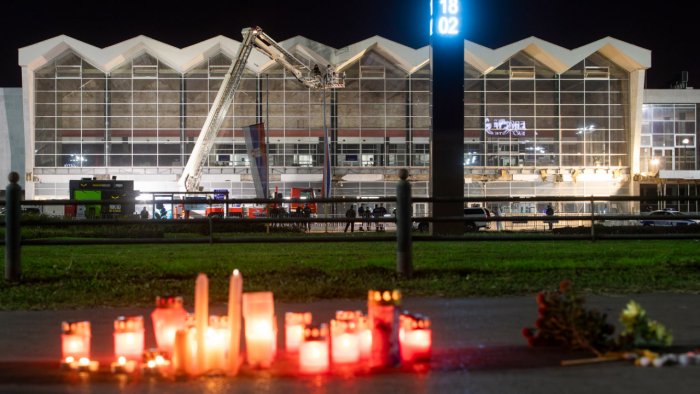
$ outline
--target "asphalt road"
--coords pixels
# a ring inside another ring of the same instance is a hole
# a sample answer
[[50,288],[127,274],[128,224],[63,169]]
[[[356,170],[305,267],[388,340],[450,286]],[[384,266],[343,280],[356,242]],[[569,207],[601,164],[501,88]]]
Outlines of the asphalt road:
[[[613,362],[571,367],[560,366],[561,360],[589,356],[581,353],[570,353],[557,349],[528,348],[520,333],[522,327],[532,325],[537,315],[534,297],[448,299],[432,298],[406,298],[402,306],[406,309],[428,315],[433,322],[434,352],[430,365],[409,366],[383,371],[372,371],[362,368],[336,370],[324,376],[298,376],[294,361],[282,356],[270,370],[255,370],[244,366],[238,378],[206,377],[177,382],[155,377],[126,377],[107,373],[81,374],[59,370],[60,348],[60,322],[66,320],[91,320],[93,327],[93,357],[108,364],[112,356],[112,322],[119,315],[150,314],[150,309],[116,309],[0,312],[0,392],[19,393],[125,392],[130,393],[237,393],[258,392],[311,393],[334,392],[352,393],[439,392],[490,393],[700,393],[700,366],[649,368],[635,367],[629,362]],[[663,323],[673,331],[677,351],[688,351],[700,346],[700,297],[696,295],[647,294],[630,296],[589,296],[587,305],[608,313],[610,322],[615,320],[629,299],[635,299],[646,309],[650,317]],[[288,311],[311,311],[316,321],[329,320],[337,309],[366,309],[362,301],[341,300],[298,304],[276,303],[276,311],[278,318]],[[147,317],[147,347],[155,344]],[[210,313],[225,314],[225,305],[213,305]]]

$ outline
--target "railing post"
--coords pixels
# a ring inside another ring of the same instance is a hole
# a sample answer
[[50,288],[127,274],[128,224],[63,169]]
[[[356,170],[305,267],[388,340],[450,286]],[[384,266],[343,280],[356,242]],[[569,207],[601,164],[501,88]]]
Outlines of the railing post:
[[407,169],[400,169],[399,174],[400,179],[397,184],[396,191],[396,197],[397,201],[396,214],[397,264],[397,273],[406,278],[411,278],[413,269],[412,264],[411,221],[411,210],[412,205],[411,186],[407,179],[409,174]]
[[590,201],[591,207],[591,240],[594,241],[596,240],[595,227],[595,222],[594,218],[595,212],[595,201],[592,197]]
[[8,177],[9,183],[6,188],[6,202],[5,231],[5,279],[8,281],[19,282],[21,274],[21,228],[20,224],[21,214],[21,207],[20,202],[21,188],[18,183],[20,175],[16,172],[11,172]]

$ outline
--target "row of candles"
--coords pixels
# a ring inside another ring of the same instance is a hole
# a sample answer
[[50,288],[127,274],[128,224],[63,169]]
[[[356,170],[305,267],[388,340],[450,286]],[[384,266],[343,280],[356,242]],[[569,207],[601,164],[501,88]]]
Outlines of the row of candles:
[[[114,323],[114,338],[115,360],[111,365],[111,371],[118,373],[132,373],[140,367],[143,371],[192,376],[213,373],[236,375],[243,361],[240,348],[242,325],[244,321],[245,359],[250,366],[268,369],[277,355],[277,331],[273,294],[269,292],[242,293],[242,275],[236,269],[230,277],[228,316],[208,315],[208,278],[201,273],[196,280],[194,315],[187,314],[181,297],[157,297],[155,310],[151,314],[157,347],[154,351],[144,351],[144,320],[142,316],[119,317]],[[285,351],[298,355],[300,373],[312,374],[329,372],[331,365],[350,365],[365,362],[374,368],[398,366],[402,362],[418,362],[430,360],[432,341],[430,320],[424,316],[400,311],[401,295],[398,290],[388,291],[370,290],[368,294],[368,314],[364,315],[361,311],[337,311],[330,325],[314,323],[310,312],[289,312],[285,314]],[[98,362],[90,360],[91,327],[88,321],[78,322],[64,322],[62,326],[62,347],[63,365],[68,368],[89,371],[98,370]]]

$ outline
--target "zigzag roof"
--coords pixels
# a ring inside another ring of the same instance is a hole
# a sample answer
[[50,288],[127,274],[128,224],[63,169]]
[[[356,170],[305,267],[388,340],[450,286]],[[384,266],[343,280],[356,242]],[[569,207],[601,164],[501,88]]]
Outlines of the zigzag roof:
[[[178,72],[185,73],[219,51],[233,58],[236,54],[241,42],[222,36],[218,36],[181,49],[142,35],[130,39],[102,49],[64,35],[60,35],[32,45],[19,49],[19,65],[35,70],[66,51],[71,50],[102,71],[108,73],[145,52],[157,58]],[[610,37],[570,50],[535,37],[530,37],[500,48],[492,49],[464,40],[464,60],[485,75],[521,50],[558,73],[562,73],[595,52],[599,52],[627,71],[647,69],[651,66],[651,51]],[[369,51],[377,51],[409,74],[429,63],[429,46],[414,49],[379,36],[372,37],[339,49],[333,48],[301,36],[297,36],[280,42],[283,47],[319,64],[335,64],[340,71],[353,64]],[[276,63],[255,49],[248,60],[246,68],[255,73],[262,73]]]

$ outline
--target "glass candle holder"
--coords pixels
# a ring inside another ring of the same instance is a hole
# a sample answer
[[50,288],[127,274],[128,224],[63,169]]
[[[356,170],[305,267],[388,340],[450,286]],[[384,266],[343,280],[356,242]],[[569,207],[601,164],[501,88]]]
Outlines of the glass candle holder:
[[245,336],[247,361],[249,365],[265,368],[270,366],[274,358],[276,350],[276,323],[274,317],[274,307],[273,294],[270,292],[257,292],[253,293],[243,293],[243,315],[245,322]]
[[64,363],[70,363],[75,362],[83,358],[89,359],[90,357],[91,326],[89,321],[81,321],[77,322],[62,322],[62,358]]
[[298,352],[300,344],[301,344],[304,338],[304,327],[312,323],[312,314],[309,312],[287,312],[285,315],[285,348],[287,352],[294,353]]
[[372,350],[370,358],[370,366],[374,368],[393,367],[398,366],[401,362],[399,338],[399,307],[401,300],[401,293],[397,290],[370,290],[368,294],[368,308],[369,322],[372,334]]
[[227,359],[227,353],[229,349],[229,339],[228,320],[227,316],[210,315],[209,320],[209,325],[207,329],[206,340],[206,370],[224,372],[226,367]]
[[405,313],[400,315],[400,331],[399,335],[401,350],[402,361],[407,362],[412,362],[429,361],[431,356],[432,346],[432,333],[430,320],[424,315]]
[[304,340],[301,344],[299,350],[299,366],[301,374],[316,374],[327,373],[329,369],[329,360],[327,334],[328,330],[325,324],[307,326],[304,331]]
[[114,323],[114,340],[115,358],[124,357],[128,360],[135,360],[140,361],[143,355],[144,347],[144,325],[142,316],[132,316],[128,317],[120,316]]
[[360,311],[336,311],[336,319],[331,320],[331,358],[333,363],[338,364],[357,363],[360,359],[360,342],[359,319],[362,315]]
[[151,313],[151,317],[158,351],[163,354],[173,355],[173,346],[176,332],[186,327],[185,323],[187,314],[183,306],[183,301],[182,297],[166,296],[156,298],[156,309]]

